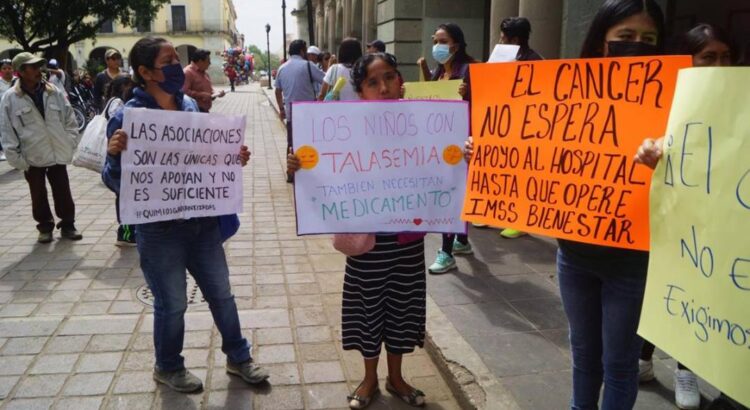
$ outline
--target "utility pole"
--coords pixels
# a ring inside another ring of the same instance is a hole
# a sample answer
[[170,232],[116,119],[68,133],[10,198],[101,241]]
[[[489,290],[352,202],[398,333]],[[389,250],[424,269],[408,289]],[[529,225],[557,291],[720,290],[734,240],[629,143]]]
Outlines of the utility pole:
[[285,0],[282,0],[282,19],[283,41],[282,40],[283,47],[283,56],[285,61],[287,58],[287,47],[286,40],[287,42],[286,36],[287,38],[286,27],[286,4]]
[[268,74],[267,72],[269,82],[268,87],[268,89],[273,89],[272,82],[272,76],[271,74],[272,70],[270,54],[270,32],[271,28],[270,24],[267,23],[265,27],[267,35],[267,62],[268,60],[267,68]]

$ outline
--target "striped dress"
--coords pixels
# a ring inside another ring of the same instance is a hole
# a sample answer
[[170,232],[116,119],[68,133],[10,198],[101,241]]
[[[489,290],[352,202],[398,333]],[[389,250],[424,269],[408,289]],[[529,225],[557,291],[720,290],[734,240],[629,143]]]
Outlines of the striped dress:
[[343,291],[342,314],[342,341],[344,350],[359,350],[365,359],[379,358],[382,344],[385,343],[386,351],[393,354],[403,354],[413,352],[416,346],[423,347],[425,332],[425,301],[426,293],[424,247],[424,239],[401,245],[397,243],[397,235],[377,235],[374,249],[363,255],[347,258]]

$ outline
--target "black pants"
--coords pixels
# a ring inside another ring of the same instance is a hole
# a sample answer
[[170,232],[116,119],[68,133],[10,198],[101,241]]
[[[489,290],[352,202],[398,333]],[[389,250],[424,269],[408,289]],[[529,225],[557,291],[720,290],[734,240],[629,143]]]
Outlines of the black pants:
[[457,239],[461,244],[466,245],[468,242],[468,235],[461,234],[455,235],[457,234],[442,234],[442,245],[441,249],[446,253],[452,256],[453,247],[454,239],[458,238]]
[[54,202],[55,212],[60,220],[58,227],[65,229],[74,227],[75,213],[75,207],[72,196],[67,171],[65,165],[56,165],[49,167],[30,167],[25,173],[25,177],[29,185],[31,197],[33,217],[37,223],[37,229],[41,232],[50,232],[54,230],[55,223],[48,200],[46,184],[47,179],[51,187]]
[[287,154],[289,153],[293,153],[292,146],[293,137],[292,132],[292,123],[291,118],[287,118],[286,124],[287,136]]
[[[641,360],[650,361],[652,360],[652,357],[655,350],[655,345],[649,342],[644,340],[644,344],[643,344],[641,356]],[[678,370],[690,370],[687,368],[679,362],[677,362]]]
[[231,92],[234,92],[235,90],[235,81],[234,79],[230,79],[230,82]]

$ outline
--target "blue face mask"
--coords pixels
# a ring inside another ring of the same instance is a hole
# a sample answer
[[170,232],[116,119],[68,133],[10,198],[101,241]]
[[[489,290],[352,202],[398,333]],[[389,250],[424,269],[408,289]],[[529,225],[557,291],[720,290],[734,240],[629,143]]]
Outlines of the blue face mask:
[[173,64],[162,67],[161,70],[164,76],[164,81],[158,83],[159,87],[168,94],[173,95],[180,91],[184,84],[185,78],[184,72],[182,66],[178,63]]
[[440,64],[444,64],[452,57],[452,53],[450,51],[450,47],[446,44],[434,44],[432,51],[433,58]]

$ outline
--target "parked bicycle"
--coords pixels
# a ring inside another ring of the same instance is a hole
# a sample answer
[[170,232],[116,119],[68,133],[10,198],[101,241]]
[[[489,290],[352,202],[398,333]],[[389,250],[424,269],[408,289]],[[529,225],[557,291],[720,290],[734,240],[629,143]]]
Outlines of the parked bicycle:
[[97,113],[97,109],[92,105],[93,97],[92,92],[85,87],[78,85],[72,87],[69,93],[69,99],[74,112],[75,117],[78,124],[78,128],[79,132],[82,132],[86,126],[93,118]]

